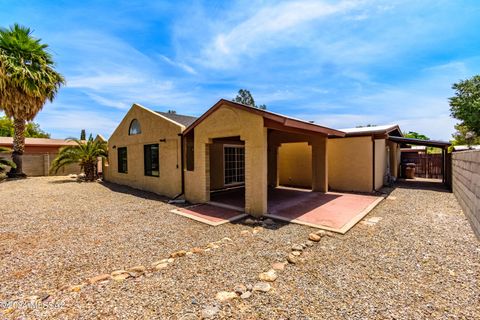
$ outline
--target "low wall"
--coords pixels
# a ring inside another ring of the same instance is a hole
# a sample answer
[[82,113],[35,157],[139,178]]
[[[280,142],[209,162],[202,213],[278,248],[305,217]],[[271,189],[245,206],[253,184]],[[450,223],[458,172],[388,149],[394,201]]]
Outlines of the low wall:
[[452,155],[452,173],[453,191],[472,227],[476,235],[480,240],[480,150],[471,150],[473,151],[454,152]]
[[[51,163],[55,158],[58,154],[47,153],[43,154],[23,154],[23,171],[26,175],[31,177],[38,176],[49,176],[49,170]],[[81,173],[79,165],[72,164],[64,167],[60,169],[57,173],[52,175],[61,176],[71,174],[77,174]],[[6,157],[10,157],[10,154],[2,154]]]

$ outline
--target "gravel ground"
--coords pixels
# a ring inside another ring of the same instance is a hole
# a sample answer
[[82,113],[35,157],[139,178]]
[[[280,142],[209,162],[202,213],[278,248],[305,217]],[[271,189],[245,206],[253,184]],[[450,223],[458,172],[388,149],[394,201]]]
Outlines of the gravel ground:
[[[219,302],[214,298],[219,291],[232,291],[237,284],[254,285],[258,280],[259,273],[269,270],[273,262],[284,261],[293,244],[305,243],[313,229],[303,226],[279,223],[261,230],[243,222],[211,227],[168,212],[175,207],[165,203],[162,197],[120,186],[98,183],[78,183],[63,176],[12,181],[0,183],[0,202],[5,204],[0,214],[0,306],[4,318],[21,319],[53,318],[58,319],[196,319],[210,309],[214,318],[253,319],[322,319],[327,318],[368,319],[439,319],[443,318],[480,319],[480,245],[452,194],[436,190],[399,186],[367,216],[383,218],[374,225],[358,224],[345,235],[326,236],[303,252],[304,263],[286,266],[267,293],[256,292],[249,298]],[[121,281],[110,281],[75,287],[93,276],[139,265],[150,267],[152,262],[169,257],[171,252],[205,246],[228,236],[232,241],[225,240],[209,251],[177,258],[164,269]],[[32,300],[32,295],[44,300],[44,305],[17,305],[11,309],[5,302],[24,302]]]

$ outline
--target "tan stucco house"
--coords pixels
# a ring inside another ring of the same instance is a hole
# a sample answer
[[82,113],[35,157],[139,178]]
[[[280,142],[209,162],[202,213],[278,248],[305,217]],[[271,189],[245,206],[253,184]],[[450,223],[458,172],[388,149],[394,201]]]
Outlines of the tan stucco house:
[[397,145],[388,141],[388,134],[401,135],[398,126],[338,130],[264,110],[254,108],[222,99],[198,118],[167,112],[154,112],[135,103],[109,139],[109,163],[104,174],[106,180],[161,194],[170,197],[182,196],[191,203],[213,202],[217,191],[242,188],[245,192],[241,204],[246,213],[258,216],[268,213],[268,193],[280,185],[307,188],[321,193],[329,190],[371,192],[382,186],[386,176],[396,176],[398,164]]

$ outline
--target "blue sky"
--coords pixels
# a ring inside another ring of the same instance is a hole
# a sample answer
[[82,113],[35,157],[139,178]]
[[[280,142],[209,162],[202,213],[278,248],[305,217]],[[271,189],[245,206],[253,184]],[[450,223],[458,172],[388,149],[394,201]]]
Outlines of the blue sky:
[[81,129],[108,137],[134,101],[154,110],[174,109],[183,114],[200,115],[222,97],[232,99],[240,88],[249,88],[258,104],[266,104],[269,110],[338,128],[360,125],[398,123],[404,131],[417,131],[436,139],[449,139],[456,121],[449,117],[448,97],[454,95],[450,84],[480,73],[480,5],[479,1],[405,0],[378,1],[374,0],[342,1],[126,1],[0,1],[0,25],[5,26],[17,22],[35,29],[34,35],[48,43],[57,63],[57,69],[67,78],[67,85],[61,89],[56,100],[45,107],[35,120],[54,137],[78,136]]

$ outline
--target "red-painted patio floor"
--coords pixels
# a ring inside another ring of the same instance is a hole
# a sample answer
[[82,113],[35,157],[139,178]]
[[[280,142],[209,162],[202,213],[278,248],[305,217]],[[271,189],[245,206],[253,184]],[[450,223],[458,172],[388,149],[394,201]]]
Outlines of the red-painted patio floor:
[[[310,190],[282,187],[269,189],[268,198],[268,216],[278,219],[342,233],[346,232],[358,222],[384,198],[378,196],[359,194],[340,193],[332,192],[327,193],[311,192]],[[236,207],[240,209],[244,207],[245,192],[243,188],[239,188],[222,192],[216,192],[211,195],[212,204],[218,204]]]
[[189,207],[176,209],[171,211],[188,218],[214,226],[220,225],[222,224],[240,219],[246,216],[246,214],[240,211],[227,208],[223,208],[215,206],[208,204],[200,204]]

